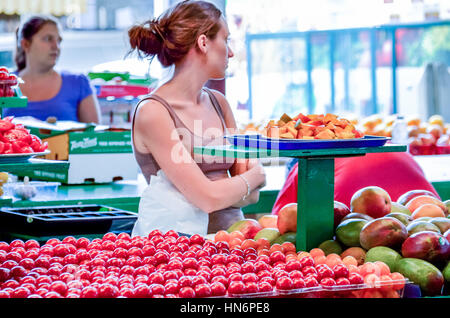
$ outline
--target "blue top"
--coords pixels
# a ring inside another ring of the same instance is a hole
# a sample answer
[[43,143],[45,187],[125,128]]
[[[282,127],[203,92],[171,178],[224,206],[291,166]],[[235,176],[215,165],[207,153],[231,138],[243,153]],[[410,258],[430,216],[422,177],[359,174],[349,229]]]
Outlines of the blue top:
[[28,101],[27,107],[21,108],[7,108],[3,109],[3,117],[10,116],[18,117],[25,116],[31,116],[44,121],[51,116],[55,117],[59,120],[63,120],[78,121],[78,106],[82,100],[93,93],[89,80],[84,74],[74,74],[66,72],[62,72],[60,73],[62,80],[61,87],[57,95],[50,99],[41,101]]

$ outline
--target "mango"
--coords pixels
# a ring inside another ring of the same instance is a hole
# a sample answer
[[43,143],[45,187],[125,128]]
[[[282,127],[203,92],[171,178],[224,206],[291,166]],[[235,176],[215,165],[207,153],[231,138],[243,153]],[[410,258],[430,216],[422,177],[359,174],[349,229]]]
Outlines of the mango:
[[332,240],[327,240],[323,242],[317,247],[323,250],[325,254],[326,255],[334,253],[339,255],[341,254],[343,250],[341,246],[338,241]]
[[420,259],[412,258],[404,258],[398,261],[396,270],[415,284],[419,285],[424,295],[428,296],[432,296],[441,295],[444,285],[444,277],[440,270],[429,262]]
[[255,241],[261,238],[265,238],[266,239],[272,244],[280,235],[280,233],[278,229],[276,228],[264,228],[259,231],[258,231],[254,237],[254,239]]
[[285,242],[290,242],[294,244],[296,244],[296,232],[288,232],[284,234],[279,236],[274,240],[273,244],[277,244],[275,243],[281,244]]
[[361,219],[349,219],[342,222],[337,226],[336,231],[336,236],[337,240],[346,246],[351,247],[360,247],[360,234],[361,230],[368,221]]
[[393,272],[397,271],[397,264],[402,258],[402,256],[396,251],[388,247],[382,246],[377,246],[368,250],[366,254],[366,258],[365,261],[368,262],[382,261],[383,262],[389,266],[391,272]]

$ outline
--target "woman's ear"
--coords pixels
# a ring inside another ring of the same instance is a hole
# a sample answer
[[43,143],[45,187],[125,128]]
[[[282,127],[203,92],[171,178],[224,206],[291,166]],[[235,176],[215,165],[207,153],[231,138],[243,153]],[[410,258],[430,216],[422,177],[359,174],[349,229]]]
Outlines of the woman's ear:
[[20,46],[23,51],[27,51],[30,45],[30,41],[26,40],[27,39],[23,39],[20,41],[20,45],[22,46]]
[[208,38],[203,34],[202,34],[198,37],[197,42],[197,46],[199,50],[203,53],[207,53],[208,47]]

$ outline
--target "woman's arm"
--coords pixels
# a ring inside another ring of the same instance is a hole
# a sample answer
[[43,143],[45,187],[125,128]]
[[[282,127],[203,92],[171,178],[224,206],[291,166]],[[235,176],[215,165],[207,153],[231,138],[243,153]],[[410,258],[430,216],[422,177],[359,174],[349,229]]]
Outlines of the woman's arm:
[[[168,112],[158,101],[149,100],[142,103],[136,114],[134,131],[135,145],[141,152],[147,152],[151,153],[167,177],[182,194],[192,203],[204,211],[208,213],[226,208],[241,200],[247,192],[247,185],[241,177],[233,177],[211,181],[200,169],[184,146]],[[263,167],[256,166],[242,174],[248,180],[251,192],[265,181]]]
[[[237,125],[233,113],[229,104],[224,95],[217,91],[211,90],[218,101],[221,107],[222,111],[224,115],[225,123],[228,129],[230,129],[233,133],[237,133]],[[233,165],[230,170],[230,175],[235,176],[241,174],[258,165],[263,169],[258,160],[256,159],[242,159],[238,158]],[[245,200],[241,200],[237,202],[232,205],[234,207],[243,207],[248,205],[253,204],[259,201],[259,191],[265,184],[265,179],[264,182],[248,196]]]
[[78,117],[80,122],[89,123],[93,123],[100,124],[101,122],[101,114],[100,109],[97,98],[94,94],[91,94],[83,99],[80,103],[78,109]]

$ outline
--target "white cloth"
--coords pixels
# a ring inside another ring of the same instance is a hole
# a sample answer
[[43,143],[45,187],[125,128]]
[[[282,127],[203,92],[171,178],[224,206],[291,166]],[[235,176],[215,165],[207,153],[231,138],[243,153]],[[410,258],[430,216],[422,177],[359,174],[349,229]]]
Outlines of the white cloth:
[[153,229],[159,229],[164,233],[170,230],[188,234],[199,234],[203,236],[207,235],[208,221],[208,214],[192,204],[174,186],[167,178],[161,168],[155,176],[150,177],[150,184],[146,187],[141,196],[138,211],[138,217],[136,222],[132,231],[132,236],[147,236]]

